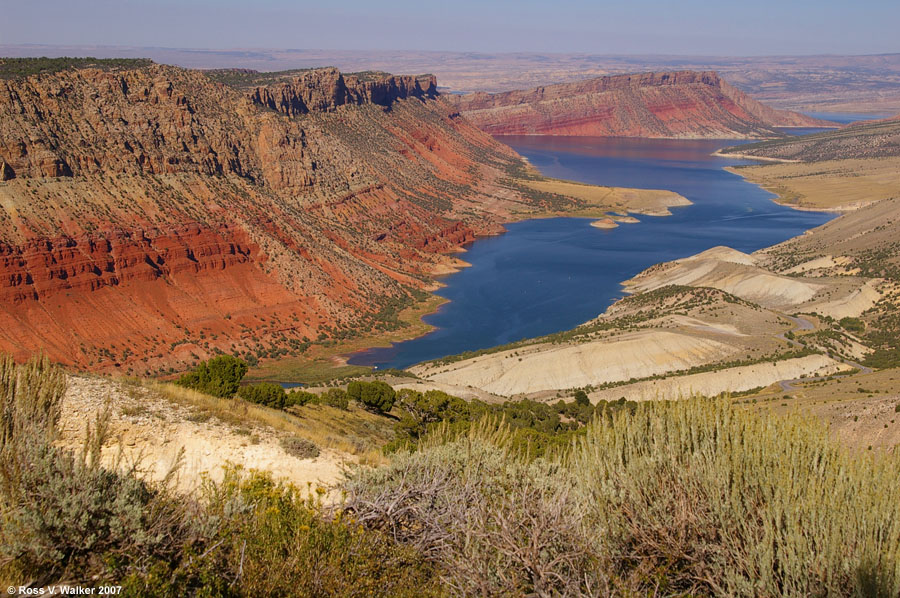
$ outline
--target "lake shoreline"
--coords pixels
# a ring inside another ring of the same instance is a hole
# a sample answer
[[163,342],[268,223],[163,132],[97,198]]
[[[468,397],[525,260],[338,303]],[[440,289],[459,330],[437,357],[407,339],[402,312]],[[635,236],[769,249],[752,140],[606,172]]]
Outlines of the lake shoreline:
[[[417,334],[399,339],[400,335],[395,336],[389,341],[389,345],[385,346],[384,339],[373,344],[358,344],[350,351],[333,356],[348,368],[359,369],[365,368],[369,371],[386,367],[396,367],[392,365],[383,365],[377,361],[383,358],[375,356],[399,353],[405,349],[399,348],[404,343],[414,341],[418,344],[434,333],[443,332],[442,337],[447,335],[446,324],[441,322],[450,318],[446,313],[435,321],[434,317],[449,309],[455,313],[459,312],[458,317],[467,319],[480,316],[471,312],[466,304],[461,306],[455,304],[456,296],[431,295],[442,299],[440,306],[435,306],[432,311],[418,311],[419,324]],[[591,224],[598,221],[598,217],[579,214],[575,215],[563,213],[537,213],[535,214],[515,214],[504,222],[505,230],[497,235],[491,235],[478,238],[471,243],[464,246],[464,251],[468,252],[476,247],[481,248],[484,241],[489,241],[489,245],[496,243],[498,239],[509,236],[512,226],[524,223],[534,223],[538,221],[545,221],[550,228],[563,231],[562,235],[566,236],[571,230],[571,226],[555,219],[575,219],[588,221],[588,229],[603,236],[611,234],[624,234],[630,237],[652,235],[652,226],[646,229],[647,223],[655,224],[656,218],[641,219],[643,226],[639,227],[626,227],[628,232],[618,233],[612,228],[602,230]],[[573,184],[598,187],[624,186],[621,180],[611,180],[612,185],[604,185],[604,179],[579,179],[574,177],[571,172],[561,175],[557,172],[545,170],[541,164],[535,165],[533,160],[526,154],[525,159],[546,178],[573,182]],[[794,206],[776,201],[777,197],[766,191],[759,185],[740,176],[739,181],[759,191],[765,191],[763,196],[766,202],[785,208],[790,208],[789,212],[806,212]],[[464,269],[469,271],[472,257],[466,256],[465,263],[467,267],[446,267],[436,274],[436,280],[441,285],[447,284],[443,281],[448,275],[460,276]],[[678,226],[689,229],[695,227],[699,229],[704,228],[702,213],[703,206],[693,206],[701,212],[697,212],[700,218],[688,221],[687,216],[679,216],[675,219],[682,221]],[[793,237],[820,224],[816,221],[812,221],[801,230],[795,229],[793,234],[773,239],[771,243],[767,243],[751,248],[751,250],[760,249],[783,241]],[[729,176],[738,174],[729,170],[731,165],[727,164],[717,165],[717,156],[713,158],[707,158],[705,166],[709,171],[722,173],[727,172]],[[693,200],[681,193],[675,184],[667,188],[665,183],[654,185],[652,181],[639,181],[650,188],[663,189],[669,192],[680,195],[689,201]],[[664,156],[663,160],[681,161],[688,159],[681,156],[680,142],[675,140],[674,144],[663,144],[664,148],[676,149],[674,156]],[[609,294],[610,288],[614,288],[615,294],[621,296],[621,282],[629,277],[628,272],[612,281],[603,292]],[[668,261],[672,258],[667,250],[653,256],[653,264]],[[586,321],[603,311],[602,307],[572,325]],[[435,357],[429,353],[423,353],[415,362],[427,361]],[[457,352],[455,346],[448,346],[443,354],[452,354]],[[476,349],[482,346],[480,341],[474,340],[471,346]],[[726,237],[723,242],[714,242],[714,244],[728,244],[732,239]],[[641,141],[630,141],[628,145],[635,145],[641,148]],[[554,330],[566,330],[571,327],[568,323]],[[761,195],[757,193],[751,193],[757,204]],[[698,151],[694,145],[685,146],[692,152]],[[521,235],[523,229],[519,228],[515,235]],[[705,151],[704,156],[710,156],[709,149]],[[634,245],[633,241],[627,241],[626,245]],[[597,300],[600,305],[604,300],[602,297]],[[606,216],[611,215],[612,211],[606,210]],[[368,364],[363,360],[370,360],[374,363]],[[534,230],[535,227],[525,227],[529,230]],[[422,346],[430,345],[426,340]],[[671,218],[664,218],[660,220],[667,221]],[[625,215],[625,219],[634,217]],[[506,344],[502,341],[494,344]],[[466,284],[462,280],[457,283]],[[678,215],[680,210],[673,212]],[[617,216],[613,221],[622,217]],[[389,362],[395,360],[390,357]],[[768,211],[763,208],[763,213]],[[814,212],[821,212],[819,209]],[[619,239],[623,237],[614,237]],[[730,186],[734,186],[733,182]]]

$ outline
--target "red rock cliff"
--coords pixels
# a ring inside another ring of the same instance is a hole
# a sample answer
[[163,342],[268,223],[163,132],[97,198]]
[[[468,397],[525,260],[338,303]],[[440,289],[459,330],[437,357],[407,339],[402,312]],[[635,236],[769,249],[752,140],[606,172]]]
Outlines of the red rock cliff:
[[794,112],[773,109],[756,101],[723,80],[714,72],[679,71],[602,77],[574,83],[545,86],[529,90],[493,94],[477,93],[447,98],[476,126],[491,134],[534,135],[617,136],[660,138],[751,138],[779,136],[774,127],[803,126],[820,126],[829,124]]
[[197,71],[154,65],[130,70],[77,69],[0,81],[0,349],[22,358],[42,347],[56,360],[82,368],[144,372],[178,368],[220,351],[267,356],[299,355],[307,342],[355,335],[398,326],[391,310],[411,302],[412,291],[452,252],[478,235],[499,232],[501,218],[511,210],[532,209],[529,201],[497,183],[521,158],[462,119],[436,94],[433,77],[344,76],[334,69],[303,71],[264,86],[230,86]]

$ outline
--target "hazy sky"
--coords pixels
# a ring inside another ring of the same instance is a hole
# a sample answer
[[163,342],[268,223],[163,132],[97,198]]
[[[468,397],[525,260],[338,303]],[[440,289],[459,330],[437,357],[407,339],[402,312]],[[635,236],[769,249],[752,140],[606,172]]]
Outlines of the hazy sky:
[[634,0],[630,2],[505,0],[455,0],[447,2],[424,0],[320,0],[316,2],[277,0],[164,0],[155,2],[134,0],[0,0],[0,43],[83,44],[203,48],[261,48],[575,52],[624,54],[647,53],[740,55],[840,53],[849,54],[900,52],[900,0],[756,0],[752,2],[684,0]]

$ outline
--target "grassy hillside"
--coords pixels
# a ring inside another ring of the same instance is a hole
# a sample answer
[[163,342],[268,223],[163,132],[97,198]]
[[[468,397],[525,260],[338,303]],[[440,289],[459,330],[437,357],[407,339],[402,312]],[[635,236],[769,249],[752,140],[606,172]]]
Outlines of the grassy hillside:
[[833,131],[798,137],[765,141],[731,147],[720,150],[721,154],[739,154],[754,157],[771,158],[807,162],[816,162],[828,160],[900,156],[900,120],[892,119],[884,121],[858,124]]
[[900,196],[900,157],[886,157],[874,159],[831,160],[808,163],[784,163],[733,167],[727,169],[779,196],[777,202],[794,208],[835,211],[848,211],[876,201]]
[[506,420],[474,419],[449,397],[408,395],[399,401],[409,417],[436,418],[416,441],[417,452],[399,452],[387,467],[354,469],[341,486],[345,498],[326,504],[324,488],[306,492],[262,473],[229,466],[220,480],[209,479],[191,495],[178,494],[169,475],[157,482],[142,481],[139,470],[122,461],[104,466],[100,453],[108,432],[106,415],[91,422],[82,450],[71,450],[55,445],[66,383],[63,373],[41,358],[19,367],[5,357],[0,363],[0,582],[38,587],[49,583],[122,584],[128,596],[591,596],[595,595],[724,596],[895,596],[900,589],[900,462],[895,455],[850,453],[831,443],[823,427],[800,417],[775,418],[731,406],[728,401],[699,399],[593,410],[593,420],[565,444],[537,459],[534,451],[522,451],[514,410],[505,409]]

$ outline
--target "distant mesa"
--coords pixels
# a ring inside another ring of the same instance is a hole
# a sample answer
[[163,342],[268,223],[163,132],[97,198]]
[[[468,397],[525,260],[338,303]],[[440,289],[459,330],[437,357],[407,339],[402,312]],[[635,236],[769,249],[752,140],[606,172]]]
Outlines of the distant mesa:
[[785,136],[778,127],[837,127],[832,123],[791,111],[774,109],[755,100],[726,82],[716,72],[676,71],[600,77],[582,81],[493,94],[480,92],[448,98],[468,120],[486,132],[497,135],[613,136],[626,137],[693,139],[712,138],[771,138]]

